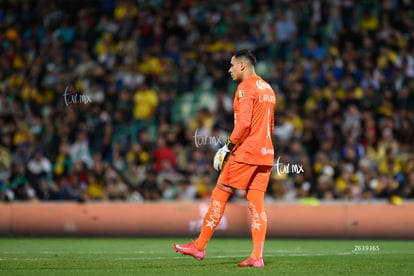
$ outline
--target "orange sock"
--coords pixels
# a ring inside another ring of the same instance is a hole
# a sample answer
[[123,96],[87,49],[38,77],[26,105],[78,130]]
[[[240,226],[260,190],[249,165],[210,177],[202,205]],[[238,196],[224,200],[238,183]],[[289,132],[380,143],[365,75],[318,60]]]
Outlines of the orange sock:
[[225,191],[217,186],[213,190],[210,204],[207,212],[204,218],[200,233],[198,237],[195,241],[195,246],[200,250],[204,249],[212,236],[215,230],[221,219],[225,209],[226,204],[231,194],[229,191]]
[[252,236],[253,248],[251,255],[252,258],[257,259],[262,258],[263,254],[264,242],[265,242],[267,227],[267,220],[266,213],[264,207],[264,192],[256,190],[248,190],[247,194],[247,198],[251,215],[251,232]]

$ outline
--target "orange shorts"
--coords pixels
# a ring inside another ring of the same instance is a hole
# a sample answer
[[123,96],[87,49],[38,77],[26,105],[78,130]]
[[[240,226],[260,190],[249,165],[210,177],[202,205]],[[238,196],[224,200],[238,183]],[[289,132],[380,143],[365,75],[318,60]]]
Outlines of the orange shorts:
[[237,162],[230,156],[227,161],[225,165],[218,178],[217,182],[236,189],[243,190],[257,190],[261,191],[266,192],[272,170],[272,166],[257,165],[253,165],[244,163]]

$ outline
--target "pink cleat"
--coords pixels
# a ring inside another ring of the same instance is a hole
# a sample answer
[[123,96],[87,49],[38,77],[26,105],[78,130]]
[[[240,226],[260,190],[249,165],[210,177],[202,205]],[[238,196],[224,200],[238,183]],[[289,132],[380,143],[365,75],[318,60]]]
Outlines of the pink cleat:
[[176,249],[176,252],[180,252],[183,255],[189,255],[195,258],[196,259],[200,260],[204,259],[205,255],[205,248],[204,250],[200,250],[196,248],[194,243],[193,241],[186,244],[175,244],[175,242],[172,246],[175,251]]
[[256,260],[250,257],[248,258],[242,262],[238,263],[238,266],[241,267],[254,267],[259,268],[264,267],[264,263],[263,258],[258,259]]

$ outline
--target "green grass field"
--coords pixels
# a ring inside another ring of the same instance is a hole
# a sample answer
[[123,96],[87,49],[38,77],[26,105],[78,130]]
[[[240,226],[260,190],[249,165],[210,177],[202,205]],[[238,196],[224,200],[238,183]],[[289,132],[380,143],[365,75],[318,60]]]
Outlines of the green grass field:
[[248,239],[233,239],[213,238],[208,245],[206,258],[201,261],[176,253],[171,247],[172,242],[185,243],[188,239],[176,238],[25,238],[2,238],[0,242],[0,275],[121,275],[259,275],[365,275],[395,275],[402,276],[414,275],[414,241],[376,240],[313,240],[267,239],[265,247],[265,268],[240,268],[235,265],[249,255],[252,242]]

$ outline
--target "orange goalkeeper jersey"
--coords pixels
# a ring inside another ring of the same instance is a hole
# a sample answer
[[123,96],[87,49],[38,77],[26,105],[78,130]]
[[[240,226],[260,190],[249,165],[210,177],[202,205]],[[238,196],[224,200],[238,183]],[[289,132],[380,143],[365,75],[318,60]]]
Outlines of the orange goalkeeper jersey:
[[234,128],[230,136],[230,140],[235,144],[234,151],[233,150],[235,161],[255,165],[264,165],[273,166],[274,162],[274,150],[272,140],[272,135],[274,128],[274,112],[276,101],[276,96],[270,85],[257,75],[255,75],[243,81],[238,85],[234,99]]

